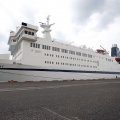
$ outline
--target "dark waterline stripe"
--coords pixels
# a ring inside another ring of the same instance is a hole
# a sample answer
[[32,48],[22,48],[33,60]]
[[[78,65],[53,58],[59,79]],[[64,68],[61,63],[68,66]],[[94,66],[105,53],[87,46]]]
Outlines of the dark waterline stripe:
[[67,72],[80,73],[92,73],[105,74],[120,74],[120,72],[116,72],[104,71],[92,71],[78,70],[68,70],[54,69],[41,69],[27,68],[0,68],[0,70],[11,70],[24,71],[40,71],[53,72]]

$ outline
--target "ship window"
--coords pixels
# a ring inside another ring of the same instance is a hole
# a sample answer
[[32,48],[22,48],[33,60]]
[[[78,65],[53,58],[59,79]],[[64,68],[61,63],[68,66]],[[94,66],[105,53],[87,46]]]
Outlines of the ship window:
[[60,50],[60,48],[54,47],[52,47],[52,51],[56,51],[59,52]]
[[29,31],[25,30],[25,34],[28,34],[28,32]]
[[87,54],[83,53],[82,54],[83,57],[87,57]]
[[38,48],[40,48],[40,44],[38,44]]
[[30,47],[34,46],[33,45],[33,43],[30,43]]
[[45,45],[44,44],[44,48],[47,49],[47,46]]
[[50,50],[50,46],[46,46],[46,49],[49,50]]
[[31,31],[29,31],[28,34],[31,35]]
[[34,36],[34,32],[32,32],[33,37]]
[[13,42],[16,42],[16,40],[13,40]]
[[81,56],[81,53],[80,52],[76,52],[76,55]]
[[42,49],[50,50],[50,46],[44,45],[42,45]]
[[33,43],[33,47],[35,47],[35,43]]
[[61,52],[66,53],[68,53],[68,50],[64,49],[61,49]]
[[42,49],[44,49],[44,45],[42,45]]
[[91,58],[92,58],[92,55],[88,54],[88,57]]
[[69,54],[71,54],[75,55],[75,51],[71,51],[70,49]]
[[36,44],[36,49],[38,46],[38,44]]

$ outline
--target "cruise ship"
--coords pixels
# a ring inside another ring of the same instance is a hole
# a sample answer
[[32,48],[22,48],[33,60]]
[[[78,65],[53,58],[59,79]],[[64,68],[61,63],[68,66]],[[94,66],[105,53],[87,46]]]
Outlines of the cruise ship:
[[111,49],[111,57],[109,54],[104,48],[94,50],[82,47],[77,47],[72,45],[59,42],[52,38],[50,33],[51,31],[51,26],[55,24],[49,24],[49,15],[46,22],[44,23],[40,22],[40,27],[43,29],[42,34],[43,32],[43,37],[38,37],[37,34],[38,28],[37,26],[22,22],[20,27],[16,27],[18,28],[14,31],[11,31],[10,34],[8,42],[11,59],[7,59],[4,55],[0,55],[0,82],[10,81],[13,80],[22,82],[23,81],[42,81],[63,80],[77,80],[98,79],[109,79],[116,78],[120,77],[120,59],[118,53],[119,53],[119,49],[116,44],[113,45]]

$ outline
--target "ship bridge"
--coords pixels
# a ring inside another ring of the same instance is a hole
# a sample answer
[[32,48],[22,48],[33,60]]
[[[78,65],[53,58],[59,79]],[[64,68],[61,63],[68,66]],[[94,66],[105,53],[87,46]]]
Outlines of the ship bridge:
[[33,42],[37,41],[37,37],[36,32],[38,31],[38,27],[33,25],[22,22],[21,25],[21,27],[17,27],[16,31],[12,31],[11,30],[9,39],[8,43],[9,47],[9,51],[11,52],[11,55],[15,55],[13,54],[15,53],[18,48],[19,50],[19,42],[20,44],[22,40],[32,41]]

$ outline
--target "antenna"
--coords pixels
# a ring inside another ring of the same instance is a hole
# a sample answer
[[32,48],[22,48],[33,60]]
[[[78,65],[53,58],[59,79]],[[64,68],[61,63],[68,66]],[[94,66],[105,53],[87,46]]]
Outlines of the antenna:
[[107,49],[103,48],[100,44],[100,46],[105,52],[105,53],[109,54],[109,52],[105,50]]
[[101,48],[105,51],[107,50],[100,45]]
[[51,30],[50,27],[56,23],[49,24],[50,19],[50,15],[48,15],[46,19],[47,19],[46,23],[40,22],[38,23],[40,23],[40,27],[44,28],[43,29],[42,33],[43,33],[45,38],[47,39],[51,39],[51,35],[50,34]]
[[50,15],[48,15],[47,20],[47,25],[49,25],[50,17]]

